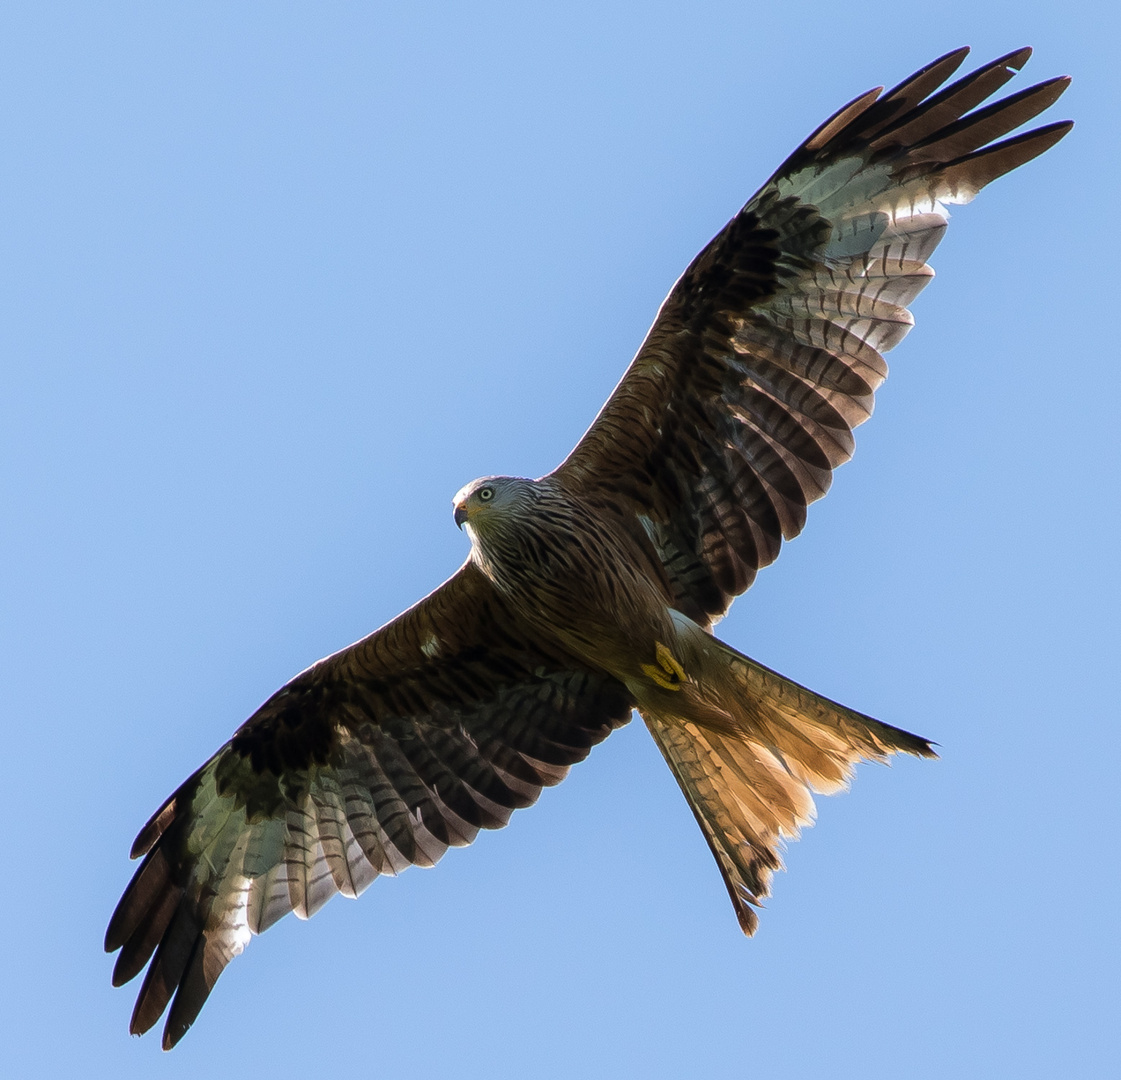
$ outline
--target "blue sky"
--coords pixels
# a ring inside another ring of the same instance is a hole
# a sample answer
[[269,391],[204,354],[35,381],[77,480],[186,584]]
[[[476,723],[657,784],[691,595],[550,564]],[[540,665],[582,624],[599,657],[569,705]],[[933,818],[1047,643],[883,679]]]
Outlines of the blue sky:
[[[0,986],[0,1037],[11,1076],[179,1077],[248,1062],[255,1073],[487,1077],[1012,1077],[1103,1075],[1115,1059],[1117,936],[1118,377],[1114,206],[1118,193],[1118,19],[1105,4],[941,3],[933,13],[892,4],[571,2],[560,4],[19,4],[0,13],[0,459],[4,811],[9,869]],[[1038,53],[1012,89],[1063,72],[1076,83],[1050,117],[1079,123],[1062,145],[958,209],[873,417],[828,497],[721,628],[729,642],[818,691],[938,741],[943,759],[861,769],[852,793],[819,802],[819,823],[791,848],[755,940],[742,940],[714,863],[670,775],[640,724],[620,731],[507,829],[302,922],[282,921],[227,970],[196,1026],[172,1055],[126,1034],[136,984],[114,992],[101,935],[130,870],[128,845],[151,812],[274,689],[313,660],[367,633],[443,580],[466,554],[448,500],[479,473],[545,473],[565,455],[616,382],[676,275],[793,147],[839,104],[966,42],[979,63],[1026,43]]]

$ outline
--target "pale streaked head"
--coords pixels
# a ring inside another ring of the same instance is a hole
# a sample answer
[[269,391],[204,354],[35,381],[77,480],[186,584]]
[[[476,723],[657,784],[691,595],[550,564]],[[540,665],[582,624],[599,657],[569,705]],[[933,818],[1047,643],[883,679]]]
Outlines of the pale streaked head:
[[468,524],[474,529],[490,520],[500,520],[504,514],[527,501],[535,481],[517,477],[490,476],[477,479],[466,485],[457,492],[453,500],[455,522],[460,528]]

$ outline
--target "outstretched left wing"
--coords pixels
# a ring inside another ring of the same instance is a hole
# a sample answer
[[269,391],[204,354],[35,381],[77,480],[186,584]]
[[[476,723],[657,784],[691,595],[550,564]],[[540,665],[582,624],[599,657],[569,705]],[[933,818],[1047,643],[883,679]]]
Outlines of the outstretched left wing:
[[305,919],[337,892],[356,897],[380,874],[393,874],[410,865],[432,866],[450,846],[467,845],[481,830],[502,827],[515,809],[533,804],[543,787],[555,784],[613,729],[627,722],[633,706],[622,684],[592,671],[524,626],[470,561],[440,588],[374,634],[308,668],[268,700],[218,753],[176,791],[138,835],[131,856],[145,856],[109,922],[106,951],[121,950],[113,973],[114,986],[134,978],[151,959],[129,1029],[139,1035],[153,1026],[175,995],[162,1038],[165,1050],[174,1045],[192,1024],[225,966],[248,942],[290,911]]

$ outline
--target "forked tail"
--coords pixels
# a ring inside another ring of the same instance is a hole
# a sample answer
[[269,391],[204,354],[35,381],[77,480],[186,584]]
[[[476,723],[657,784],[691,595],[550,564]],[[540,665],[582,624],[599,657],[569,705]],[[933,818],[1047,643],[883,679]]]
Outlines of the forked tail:
[[801,828],[812,823],[815,809],[811,793],[831,794],[845,787],[858,760],[884,761],[892,754],[902,752],[924,757],[937,757],[928,740],[878,721],[821,696],[767,668],[696,628],[699,638],[689,634],[685,667],[701,686],[718,697],[721,710],[732,722],[716,726],[648,707],[639,710],[682,789],[721,870],[743,932],[752,935],[759,921],[752,907],[768,894],[771,874],[781,867],[780,842],[796,838]]

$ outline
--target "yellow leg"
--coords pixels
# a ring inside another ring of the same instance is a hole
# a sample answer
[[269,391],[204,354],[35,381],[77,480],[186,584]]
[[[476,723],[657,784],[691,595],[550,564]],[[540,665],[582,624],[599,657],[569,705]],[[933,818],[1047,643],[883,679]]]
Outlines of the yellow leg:
[[666,689],[673,690],[680,690],[682,682],[686,679],[685,671],[667,647],[662,642],[656,642],[656,653],[657,665],[641,664],[641,670],[654,682]]

